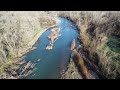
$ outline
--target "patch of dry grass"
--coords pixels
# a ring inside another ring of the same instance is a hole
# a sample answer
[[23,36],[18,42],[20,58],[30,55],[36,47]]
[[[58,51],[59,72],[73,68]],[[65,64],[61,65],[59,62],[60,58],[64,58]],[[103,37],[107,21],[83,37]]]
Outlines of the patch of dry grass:
[[30,48],[35,42],[34,40],[32,44],[31,42],[31,45],[27,44],[31,41],[32,41],[33,37],[35,37],[39,32],[43,32],[43,30],[44,30],[51,26],[56,24],[56,20],[55,15],[51,15],[44,11],[12,11],[0,11],[0,69],[2,72],[3,67],[7,67],[8,65],[13,63],[15,58],[19,57],[21,52],[24,52]]

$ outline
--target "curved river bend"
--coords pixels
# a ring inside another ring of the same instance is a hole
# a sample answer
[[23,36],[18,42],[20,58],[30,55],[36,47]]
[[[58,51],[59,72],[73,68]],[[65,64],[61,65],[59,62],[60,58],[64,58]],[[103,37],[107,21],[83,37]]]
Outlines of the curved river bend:
[[[77,38],[79,34],[78,33],[76,26],[70,21],[64,18],[58,18],[60,19],[60,23],[59,23],[55,26],[59,26],[61,28],[60,33],[61,35],[58,40],[54,43],[53,48],[52,50],[47,50],[45,49],[48,44],[49,44],[49,39],[48,41],[47,37],[50,33],[51,28],[50,28],[40,36],[36,43],[35,42],[34,46],[32,46],[37,48],[31,51],[26,54],[25,55],[25,59],[26,61],[30,61],[34,63],[36,62],[36,64],[35,68],[36,68],[33,72],[33,73],[27,76],[26,79],[55,79],[59,78],[61,70],[66,69],[67,66],[69,62],[71,51],[70,53],[70,48],[72,40],[73,40],[74,38],[77,43]],[[38,60],[38,59],[40,59],[39,63]]]

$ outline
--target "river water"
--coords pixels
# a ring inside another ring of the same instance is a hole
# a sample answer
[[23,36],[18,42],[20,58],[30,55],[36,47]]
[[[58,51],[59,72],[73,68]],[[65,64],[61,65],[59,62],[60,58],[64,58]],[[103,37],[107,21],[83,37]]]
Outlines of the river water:
[[[35,69],[32,74],[29,75],[25,78],[28,79],[55,79],[59,78],[60,74],[60,73],[64,68],[65,70],[69,62],[71,51],[70,53],[70,48],[72,40],[75,39],[77,43],[77,38],[79,34],[78,33],[76,26],[70,21],[64,18],[59,17],[60,21],[56,26],[60,27],[61,28],[60,33],[61,35],[58,40],[54,43],[53,48],[52,50],[47,50],[45,49],[48,44],[49,44],[49,39],[48,41],[47,37],[50,33],[51,28],[50,28],[42,34],[34,45],[35,46],[32,46],[37,48],[33,50],[24,55],[25,56],[25,60],[28,61],[32,61],[30,62],[36,63]],[[40,61],[37,60],[40,59]]]

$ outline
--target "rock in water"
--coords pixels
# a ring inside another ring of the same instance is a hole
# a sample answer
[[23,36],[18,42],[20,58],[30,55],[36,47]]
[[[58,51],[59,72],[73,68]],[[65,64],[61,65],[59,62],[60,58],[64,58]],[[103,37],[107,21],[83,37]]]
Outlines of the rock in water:
[[41,59],[36,60],[39,61],[41,61]]
[[76,46],[75,39],[73,39],[71,46],[71,50],[74,50],[75,46]]
[[52,45],[49,45],[45,48],[48,50],[52,49]]
[[53,48],[53,44],[61,35],[60,33],[59,35],[60,28],[53,28],[51,31],[50,35],[48,35],[48,39],[50,40],[50,44],[48,45],[47,45],[46,49],[49,50],[51,50]]

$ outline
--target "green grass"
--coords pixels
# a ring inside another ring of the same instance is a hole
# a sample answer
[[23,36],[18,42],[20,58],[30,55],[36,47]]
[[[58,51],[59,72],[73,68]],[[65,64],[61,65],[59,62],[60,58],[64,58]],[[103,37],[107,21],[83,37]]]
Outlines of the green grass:
[[116,60],[120,61],[120,38],[119,38],[115,36],[111,36],[110,38],[109,36],[108,43],[107,41],[106,46],[110,49],[106,54],[107,56],[111,56],[112,58],[112,60],[116,61]]
[[116,61],[120,61],[120,55],[119,55],[112,57],[112,60]]
[[119,38],[115,36],[110,36],[112,37],[109,37],[107,44],[106,42],[107,45],[113,52],[120,53],[120,38]]
[[108,39],[107,43],[102,47],[102,49],[106,54],[106,56],[111,57],[117,57],[115,58],[120,59],[119,57],[120,55],[120,38],[119,38],[115,36],[110,36]]
[[103,48],[99,50],[103,51],[101,52],[101,56],[102,54],[104,58],[108,59],[106,63],[105,61],[105,66],[103,66],[105,70],[106,68],[106,70],[105,74],[107,78],[113,78],[111,79],[118,77],[120,73],[120,38],[116,36],[112,36],[108,37],[108,39],[107,43],[106,43],[101,47]]

